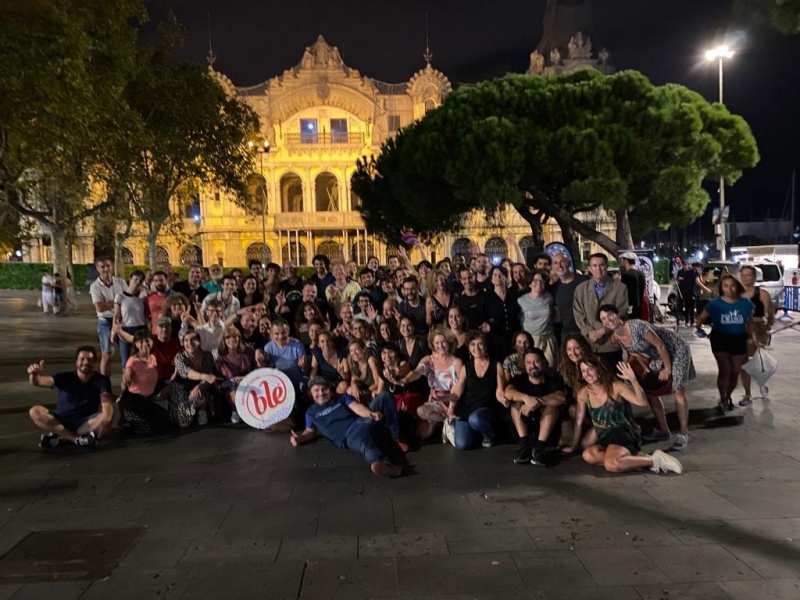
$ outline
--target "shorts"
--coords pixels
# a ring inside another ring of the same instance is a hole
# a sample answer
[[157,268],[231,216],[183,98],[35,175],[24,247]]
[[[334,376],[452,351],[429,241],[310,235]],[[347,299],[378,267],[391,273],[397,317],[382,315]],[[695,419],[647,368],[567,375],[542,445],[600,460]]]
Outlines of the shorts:
[[98,317],[97,326],[97,332],[99,340],[101,352],[113,354],[114,345],[111,342],[112,318]]
[[717,353],[725,353],[733,355],[747,355],[748,350],[747,346],[748,338],[748,334],[729,334],[717,333],[712,331],[709,337],[711,344],[712,352]]
[[616,445],[626,448],[632,455],[636,455],[641,449],[639,439],[628,429],[624,427],[614,427],[607,432],[602,438],[598,435],[597,445],[605,448],[611,445]]
[[75,415],[61,415],[54,413],[51,415],[62,425],[68,430],[75,433],[83,424],[99,415],[101,412],[96,412],[86,417]]

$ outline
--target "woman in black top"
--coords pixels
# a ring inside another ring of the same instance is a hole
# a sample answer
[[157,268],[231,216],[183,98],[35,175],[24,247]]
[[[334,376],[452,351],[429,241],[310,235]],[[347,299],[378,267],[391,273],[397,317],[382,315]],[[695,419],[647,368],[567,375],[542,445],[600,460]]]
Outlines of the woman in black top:
[[401,318],[399,325],[400,335],[402,336],[399,342],[400,354],[401,358],[408,361],[412,369],[416,368],[423,357],[431,353],[426,341],[416,335],[416,324],[411,316],[406,315]]
[[455,424],[454,446],[460,450],[469,449],[475,445],[479,434],[482,438],[482,447],[487,448],[493,446],[495,434],[496,409],[499,397],[502,396],[505,382],[502,366],[487,355],[485,336],[480,332],[471,332],[468,343],[470,360],[461,367],[453,393],[456,400],[450,403],[447,415],[449,419],[456,419]]
[[519,328],[520,307],[517,301],[519,294],[514,288],[509,288],[509,276],[507,270],[502,267],[494,267],[490,274],[493,290],[489,292],[490,301],[487,303],[488,319],[491,328],[489,338],[489,354],[494,360],[502,361],[511,349],[514,332]]
[[[755,285],[757,278],[756,268],[751,265],[741,266],[740,279],[744,289],[742,296],[751,300],[755,307],[752,324],[756,337],[761,344],[768,345],[770,336],[770,331],[775,321],[775,310],[770,295],[765,289]],[[740,376],[745,394],[743,398],[739,401],[739,405],[744,407],[752,404],[751,391],[751,376],[745,371],[741,369]],[[757,347],[751,338],[748,338],[747,349],[748,357],[752,357],[756,353]],[[768,393],[768,389],[764,388],[760,391]]]

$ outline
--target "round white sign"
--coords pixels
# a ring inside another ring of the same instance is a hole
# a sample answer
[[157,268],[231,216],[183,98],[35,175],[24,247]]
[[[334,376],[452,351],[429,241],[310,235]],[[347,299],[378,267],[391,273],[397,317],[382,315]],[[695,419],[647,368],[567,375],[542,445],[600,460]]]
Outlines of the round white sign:
[[251,372],[240,382],[236,390],[235,399],[236,410],[244,422],[257,429],[265,429],[289,417],[295,404],[295,390],[289,378],[279,370],[268,368],[262,368]]

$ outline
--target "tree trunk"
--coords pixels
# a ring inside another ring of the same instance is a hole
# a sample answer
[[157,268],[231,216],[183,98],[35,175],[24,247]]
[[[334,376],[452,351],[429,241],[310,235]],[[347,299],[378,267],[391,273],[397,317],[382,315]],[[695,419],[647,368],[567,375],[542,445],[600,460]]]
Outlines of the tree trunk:
[[617,243],[620,249],[633,249],[634,245],[630,223],[629,215],[627,210],[616,211],[616,231]]
[[157,270],[157,243],[160,228],[155,228],[148,233],[148,260],[149,268],[154,271]]
[[115,234],[114,239],[114,246],[113,250],[114,256],[114,276],[124,278],[122,259],[122,250],[124,239],[119,234]]
[[48,227],[47,230],[51,238],[51,246],[53,254],[53,270],[55,274],[57,272],[61,275],[65,277],[70,261],[67,256],[67,237],[66,233],[63,229],[55,227]]
[[565,221],[557,216],[556,215],[555,219],[562,233],[563,242],[571,254],[573,262],[573,269],[581,269],[582,257],[580,247],[578,243],[577,236],[573,228]]
[[[544,236],[542,224],[540,217],[541,213],[534,213],[530,211],[524,206],[515,206],[515,208],[522,218],[529,223],[534,242],[531,247],[536,254],[544,252]],[[523,257],[523,258],[527,264],[527,255]]]

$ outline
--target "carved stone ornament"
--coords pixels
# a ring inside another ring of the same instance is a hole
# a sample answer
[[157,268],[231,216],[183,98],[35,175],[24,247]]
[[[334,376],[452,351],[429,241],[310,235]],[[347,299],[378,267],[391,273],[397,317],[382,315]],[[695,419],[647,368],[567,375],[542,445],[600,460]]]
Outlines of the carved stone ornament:
[[322,100],[326,100],[330,96],[331,90],[327,78],[321,78],[317,84],[316,89],[317,96]]
[[558,48],[554,48],[550,53],[550,59],[552,66],[559,66],[561,62],[561,53]]
[[610,57],[610,53],[606,48],[602,48],[599,53],[598,57],[602,65],[607,65],[609,61]]
[[533,51],[530,56],[530,62],[528,72],[528,74],[537,75],[544,73],[545,61],[544,57],[537,51]]
[[586,59],[591,57],[592,45],[590,38],[581,32],[577,32],[571,39],[568,45],[569,59]]

